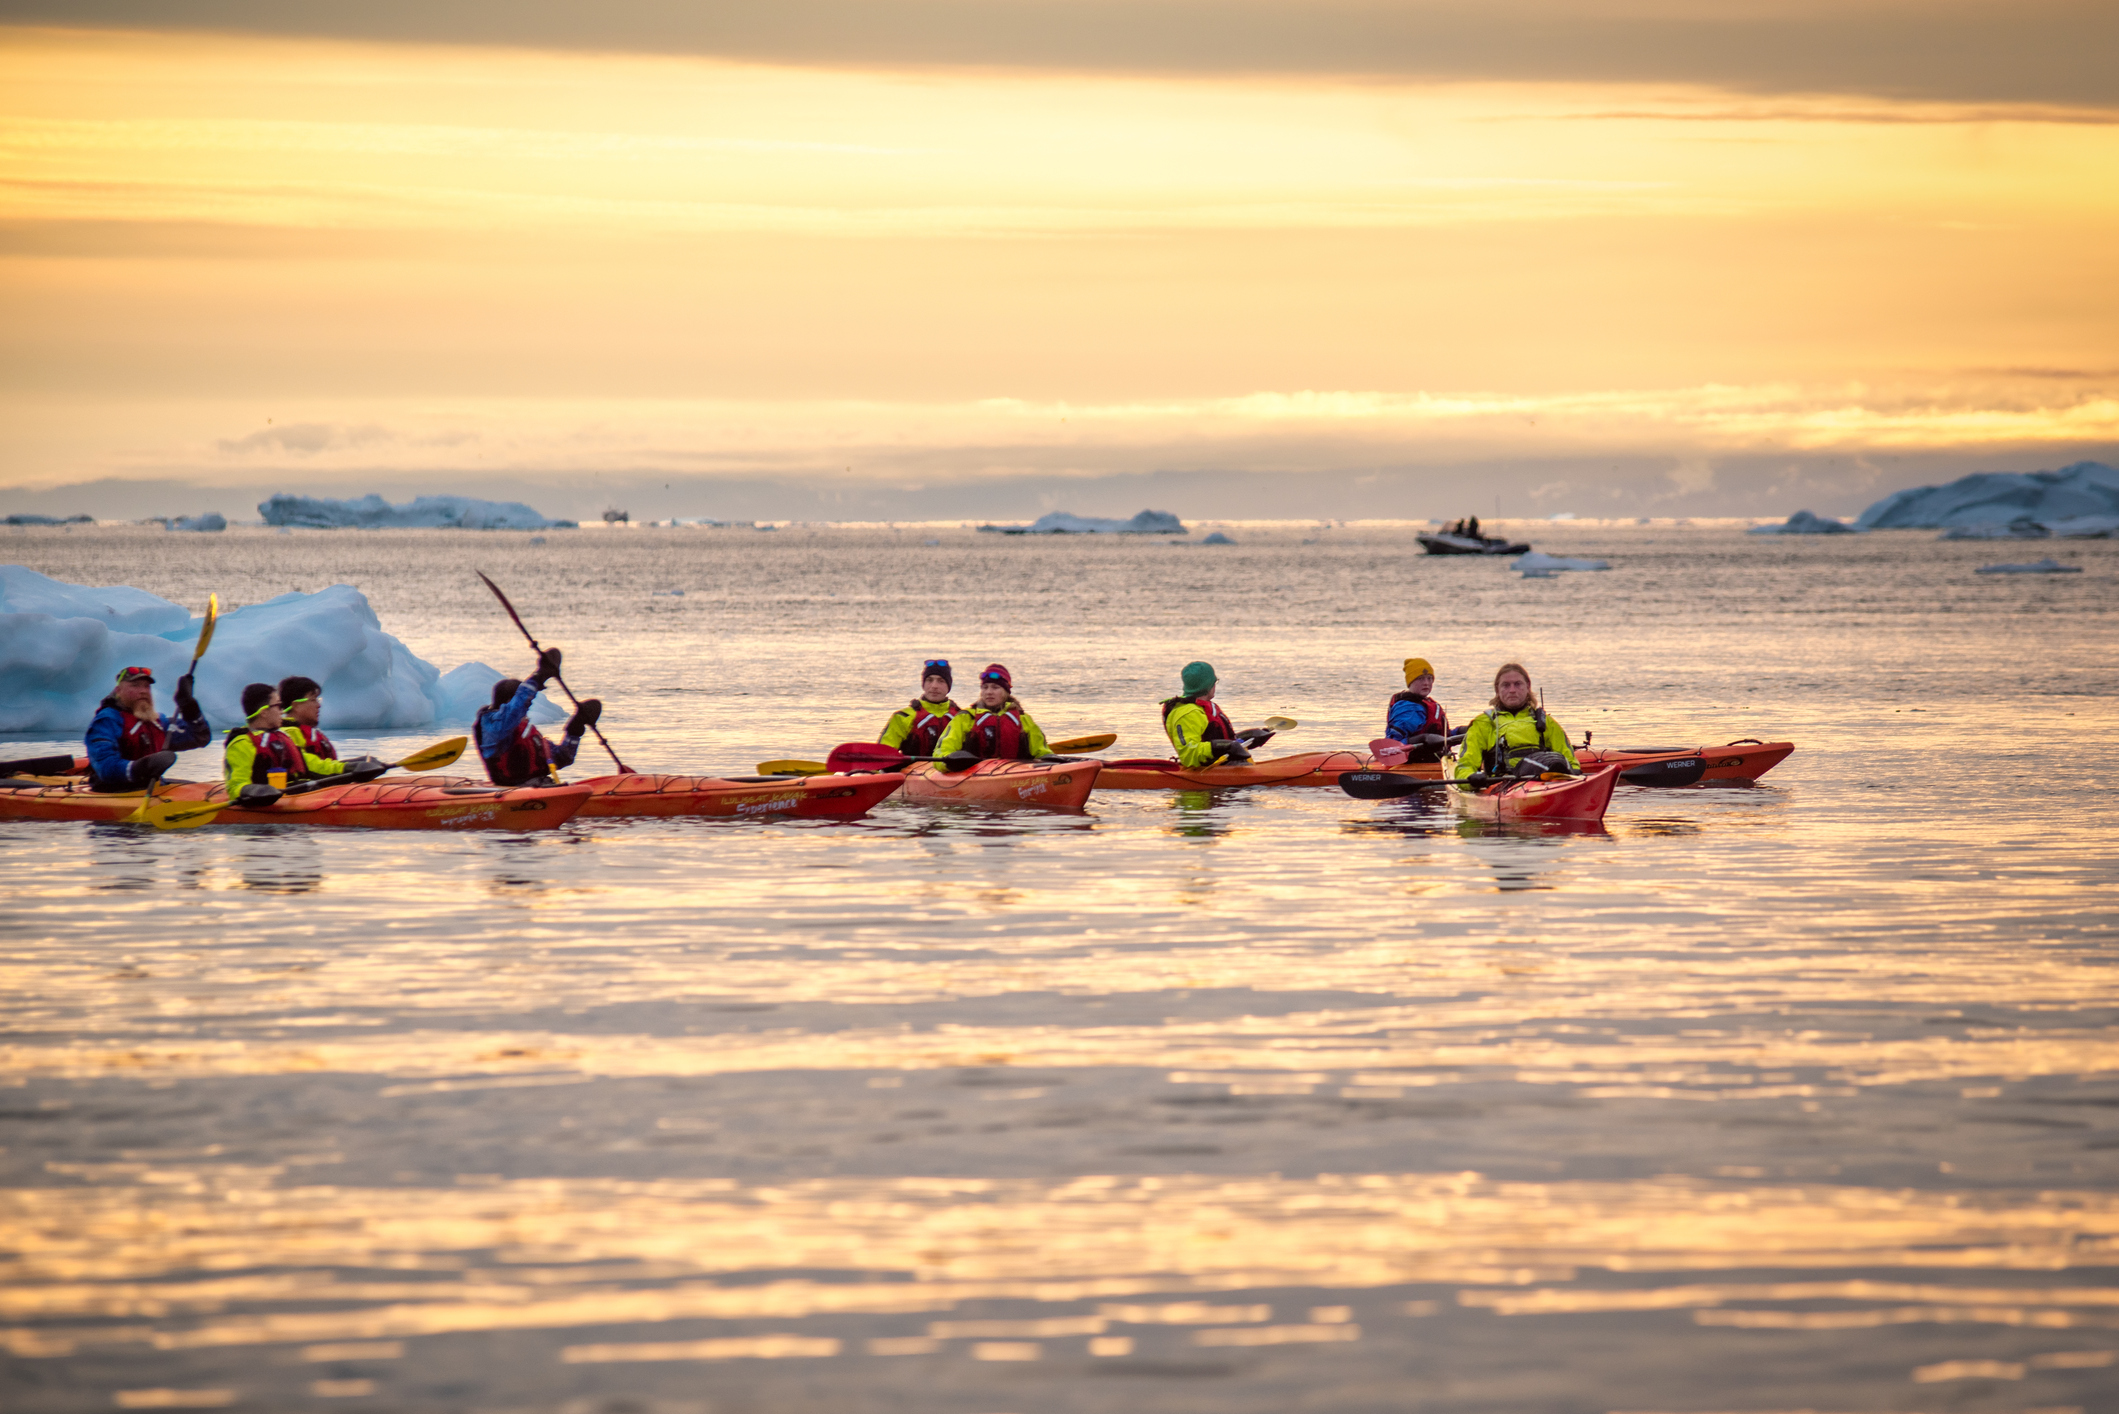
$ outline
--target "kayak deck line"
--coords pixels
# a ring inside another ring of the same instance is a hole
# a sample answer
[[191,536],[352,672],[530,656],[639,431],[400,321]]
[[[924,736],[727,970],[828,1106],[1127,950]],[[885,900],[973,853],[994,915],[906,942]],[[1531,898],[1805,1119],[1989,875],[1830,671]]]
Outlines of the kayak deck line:
[[905,778],[901,773],[870,772],[856,775],[840,773],[805,776],[710,777],[667,774],[631,774],[596,777],[581,783],[592,791],[580,814],[593,818],[688,817],[735,818],[855,818],[901,788]]
[[961,772],[945,772],[938,763],[915,762],[903,775],[902,799],[923,804],[967,805],[990,809],[1026,808],[1071,811],[1082,810],[1100,778],[1105,763],[1092,759],[1054,763],[1018,760],[984,760]]
[[[156,792],[158,801],[222,804],[214,824],[275,824],[415,830],[498,829],[517,832],[555,828],[573,817],[591,796],[587,785],[502,788],[465,778],[404,778],[326,786],[284,796],[267,808],[247,808],[231,803],[222,783],[170,782],[165,778]],[[34,784],[0,783],[0,818],[100,823],[120,822],[144,802],[146,791],[101,793],[78,778],[43,778]]]

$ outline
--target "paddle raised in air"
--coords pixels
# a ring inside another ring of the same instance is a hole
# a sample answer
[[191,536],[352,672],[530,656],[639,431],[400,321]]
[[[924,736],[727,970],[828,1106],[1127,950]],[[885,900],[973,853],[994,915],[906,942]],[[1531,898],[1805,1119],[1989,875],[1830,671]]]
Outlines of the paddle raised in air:
[[[542,655],[544,651],[504,593],[492,579],[481,572],[476,572],[523,634],[535,653]],[[636,774],[622,762],[594,721],[590,721],[589,728],[603,748],[609,755],[621,774]],[[578,710],[582,704],[561,676],[554,672],[554,680]]]

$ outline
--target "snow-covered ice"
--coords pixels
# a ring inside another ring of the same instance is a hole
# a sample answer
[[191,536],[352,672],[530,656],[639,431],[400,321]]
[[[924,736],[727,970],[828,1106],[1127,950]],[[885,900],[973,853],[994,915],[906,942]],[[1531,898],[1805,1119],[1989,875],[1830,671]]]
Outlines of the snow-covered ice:
[[1751,528],[1747,533],[1755,535],[1828,535],[1856,533],[1857,527],[1836,519],[1818,516],[1807,510],[1800,510],[1780,525],[1762,525]]
[[278,494],[261,503],[258,508],[266,524],[318,528],[438,528],[536,530],[574,526],[575,522],[549,519],[522,502],[503,503],[450,495],[422,496],[402,505],[392,505],[376,494],[346,500]]
[[1867,507],[1855,524],[1862,529],[2006,526],[2022,518],[2050,527],[2053,522],[2079,518],[2119,516],[2119,468],[2086,460],[2055,471],[2026,473],[1980,472],[1940,487],[1908,488]]
[[1561,572],[1580,571],[1605,571],[1611,568],[1607,560],[1559,557],[1532,550],[1511,562],[1511,567],[1526,577],[1551,577]]
[[2049,557],[2036,562],[1989,565],[1976,570],[1977,574],[2062,574],[2083,572],[2081,566],[2063,565]]
[[[502,674],[481,664],[468,664],[452,673],[446,694],[439,671],[385,631],[362,593],[346,584],[309,594],[292,593],[224,613],[197,673],[197,696],[208,718],[221,729],[241,723],[240,690],[252,681],[275,682],[292,672],[314,677],[323,687],[326,730],[403,728],[468,720]],[[122,666],[144,665],[156,675],[158,702],[169,711],[177,678],[186,670],[203,623],[182,606],[130,586],[89,587],[67,584],[19,566],[0,566],[0,732],[82,732]],[[470,710],[458,711],[465,694],[475,698]],[[555,707],[539,720],[558,720]]]
[[1050,512],[1028,526],[983,525],[978,529],[1008,534],[1141,534],[1145,535],[1188,534],[1186,528],[1176,515],[1162,511],[1144,510],[1127,520],[1076,516],[1065,512]]

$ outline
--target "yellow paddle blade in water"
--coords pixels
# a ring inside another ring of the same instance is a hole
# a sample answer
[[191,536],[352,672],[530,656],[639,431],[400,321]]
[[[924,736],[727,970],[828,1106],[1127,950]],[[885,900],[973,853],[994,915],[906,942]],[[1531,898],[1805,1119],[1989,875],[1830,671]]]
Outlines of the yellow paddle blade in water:
[[1062,754],[1101,750],[1114,744],[1118,738],[1115,732],[1089,735],[1048,743],[1053,753]]
[[146,824],[160,830],[180,830],[197,828],[208,823],[232,802],[226,800],[211,802],[191,800],[180,801],[155,796],[151,787],[140,807],[123,818],[122,823]]
[[460,736],[426,747],[394,764],[394,766],[416,772],[432,770],[451,764],[459,759],[467,747],[469,738]]
[[779,775],[784,774],[807,775],[827,774],[831,768],[823,762],[790,759],[757,763],[756,773],[760,775]]

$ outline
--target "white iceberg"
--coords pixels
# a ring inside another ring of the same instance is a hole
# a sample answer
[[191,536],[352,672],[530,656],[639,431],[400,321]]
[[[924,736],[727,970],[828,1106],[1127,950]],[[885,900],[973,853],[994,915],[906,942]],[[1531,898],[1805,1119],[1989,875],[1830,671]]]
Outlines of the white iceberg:
[[1558,557],[1532,550],[1511,562],[1511,567],[1526,577],[1552,577],[1562,572],[1585,572],[1610,570],[1608,561],[1591,559]]
[[1236,543],[1225,534],[1218,530],[1207,535],[1201,543],[1205,545],[1232,545]]
[[[467,721],[501,674],[481,664],[468,664],[451,674],[447,693],[440,672],[386,632],[363,595],[349,585],[336,585],[313,594],[292,593],[223,614],[197,674],[196,694],[209,720],[223,728],[241,723],[240,690],[252,681],[274,682],[294,672],[315,678],[323,687],[326,729],[388,729]],[[135,588],[73,586],[19,566],[0,566],[0,732],[82,732],[122,666],[146,665],[157,678],[158,701],[169,711],[176,681],[190,661],[203,622],[182,606]],[[540,704],[540,721],[558,720],[561,711]]]
[[10,526],[60,526],[76,524],[95,524],[94,518],[83,513],[65,517],[57,517],[35,513],[13,513],[6,516],[0,523]]
[[[481,662],[473,661],[441,675],[432,695],[437,723],[471,723],[479,709],[490,705],[493,685],[507,675]],[[568,711],[554,693],[539,695],[531,711],[531,721],[539,723],[554,723],[568,716]]]
[[1028,526],[981,525],[978,530],[1013,535],[1103,534],[1180,535],[1189,533],[1177,515],[1162,511],[1144,510],[1127,520],[1075,516],[1062,512],[1049,513]]
[[548,519],[522,502],[503,503],[449,495],[419,497],[406,504],[393,506],[378,495],[343,500],[279,494],[258,505],[266,525],[320,528],[437,528],[536,530],[574,526],[576,522]]
[[217,532],[226,530],[228,522],[219,512],[207,512],[195,517],[149,517],[142,520],[140,524],[159,524],[166,530],[202,532]]
[[2119,468],[2086,460],[2056,471],[2025,473],[1976,473],[1941,487],[1909,488],[1869,506],[1856,521],[1860,529],[2007,526],[2021,518],[2049,526],[2054,520],[2119,516]]
[[2061,574],[2082,572],[2081,566],[2063,565],[2049,557],[2036,562],[1992,565],[1983,567],[1974,572],[1980,574]]
[[1818,516],[1807,510],[1800,510],[1780,525],[1764,525],[1752,527],[1747,533],[1754,535],[1828,535],[1857,533],[1857,527],[1833,518]]

